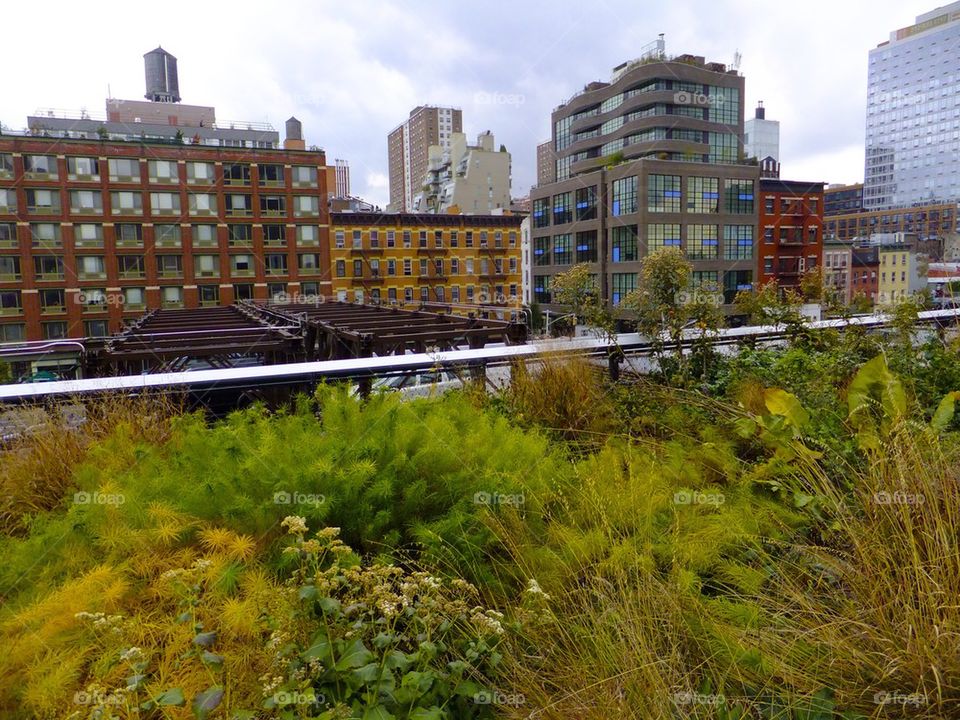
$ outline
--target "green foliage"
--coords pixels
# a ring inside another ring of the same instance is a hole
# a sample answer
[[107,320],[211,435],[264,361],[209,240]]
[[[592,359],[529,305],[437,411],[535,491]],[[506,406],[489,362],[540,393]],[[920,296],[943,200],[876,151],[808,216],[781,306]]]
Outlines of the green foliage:
[[615,324],[613,316],[601,297],[589,264],[579,264],[566,271],[554,276],[552,284],[553,299],[555,303],[566,307],[576,315],[577,320],[599,330],[605,337],[612,337],[615,332]]

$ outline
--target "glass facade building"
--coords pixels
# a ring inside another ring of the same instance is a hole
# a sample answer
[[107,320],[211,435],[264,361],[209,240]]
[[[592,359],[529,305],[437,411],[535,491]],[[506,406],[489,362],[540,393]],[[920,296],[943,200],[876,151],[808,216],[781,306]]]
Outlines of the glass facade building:
[[960,1],[918,16],[915,25],[892,32],[889,40],[869,52],[869,61],[863,206],[867,211],[960,199],[960,53]]

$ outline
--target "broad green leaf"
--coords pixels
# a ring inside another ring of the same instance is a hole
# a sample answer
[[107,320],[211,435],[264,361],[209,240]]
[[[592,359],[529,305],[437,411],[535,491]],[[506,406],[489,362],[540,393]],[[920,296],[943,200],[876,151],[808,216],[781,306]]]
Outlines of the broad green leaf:
[[157,705],[164,706],[183,706],[185,703],[185,698],[182,689],[178,687],[168,689],[155,698],[154,699]]
[[356,638],[345,649],[335,665],[336,670],[344,670],[362,667],[373,660],[374,656],[370,650],[366,648],[361,639]]
[[809,415],[795,395],[774,387],[765,391],[765,405],[770,413],[784,417],[797,429],[801,429],[809,422]]
[[430,708],[416,708],[409,716],[410,720],[443,720],[446,716],[441,708],[437,706],[433,706]]
[[381,705],[378,705],[367,709],[362,717],[362,720],[395,720],[395,716],[388,711]]
[[937,432],[943,432],[952,420],[955,412],[956,399],[960,399],[960,391],[954,391],[946,395],[941,401],[930,423],[931,428]]
[[314,638],[311,646],[304,652],[303,656],[305,660],[317,659],[327,666],[333,663],[333,651],[332,646],[325,632],[321,630]]
[[218,686],[211,686],[196,696],[193,701],[192,708],[195,717],[199,720],[205,720],[211,712],[219,706],[222,700],[224,693],[223,687]]

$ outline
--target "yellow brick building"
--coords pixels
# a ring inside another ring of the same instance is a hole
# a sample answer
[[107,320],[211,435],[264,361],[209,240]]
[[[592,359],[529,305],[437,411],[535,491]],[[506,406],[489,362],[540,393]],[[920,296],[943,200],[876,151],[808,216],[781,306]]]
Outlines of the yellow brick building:
[[331,213],[329,238],[333,294],[339,299],[398,304],[408,306],[429,303],[449,304],[464,312],[477,305],[518,308],[522,301],[520,225],[523,219],[520,215],[450,215],[359,213]]
[[879,266],[877,296],[877,303],[881,305],[895,304],[904,298],[921,290],[926,284],[926,279],[921,276],[916,252],[906,245],[894,245],[885,247],[881,246],[879,250]]

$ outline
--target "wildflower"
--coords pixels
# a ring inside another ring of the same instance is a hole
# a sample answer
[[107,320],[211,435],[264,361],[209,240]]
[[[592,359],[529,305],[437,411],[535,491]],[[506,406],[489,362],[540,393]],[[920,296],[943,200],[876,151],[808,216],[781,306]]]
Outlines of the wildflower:
[[287,516],[281,523],[281,527],[286,528],[289,534],[296,535],[302,535],[307,532],[307,528],[305,518],[298,516]]
[[121,653],[120,657],[121,661],[131,662],[142,659],[143,655],[142,650],[137,647],[131,647]]
[[197,559],[193,564],[193,569],[204,570],[208,568],[212,565],[212,561],[205,559]]
[[317,537],[332,540],[338,538],[341,529],[338,527],[325,527],[317,532]]
[[550,600],[550,595],[543,591],[536,579],[531,578],[528,583],[526,591],[532,595],[539,596],[544,600]]

